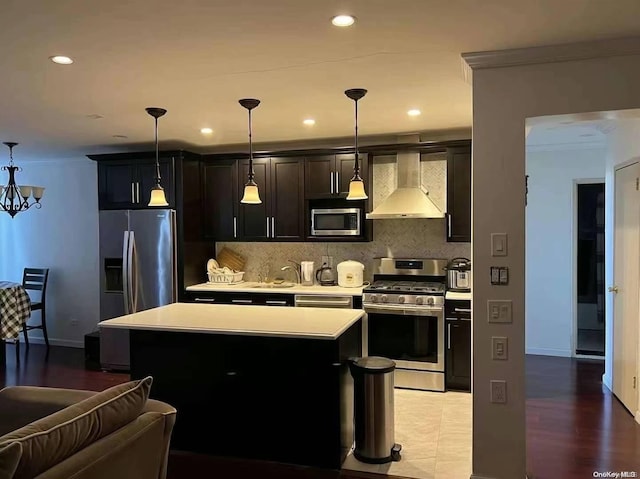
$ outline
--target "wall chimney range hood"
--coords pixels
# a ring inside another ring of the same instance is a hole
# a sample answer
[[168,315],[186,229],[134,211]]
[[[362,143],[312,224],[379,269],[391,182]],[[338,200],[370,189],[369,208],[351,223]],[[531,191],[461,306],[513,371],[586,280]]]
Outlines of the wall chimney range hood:
[[421,183],[420,152],[399,152],[396,157],[397,165],[397,189],[370,212],[365,215],[367,219],[434,218],[444,218],[444,214],[429,197],[427,192],[422,188]]

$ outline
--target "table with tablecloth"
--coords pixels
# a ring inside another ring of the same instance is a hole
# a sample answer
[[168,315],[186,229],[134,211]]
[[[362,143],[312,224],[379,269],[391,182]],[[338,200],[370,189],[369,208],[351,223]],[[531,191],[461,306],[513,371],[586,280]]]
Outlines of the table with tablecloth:
[[23,286],[18,283],[4,281],[0,281],[0,365],[4,365],[6,360],[5,346],[4,341],[8,339],[13,340],[18,338],[24,324],[30,316],[31,312],[31,303],[29,295]]

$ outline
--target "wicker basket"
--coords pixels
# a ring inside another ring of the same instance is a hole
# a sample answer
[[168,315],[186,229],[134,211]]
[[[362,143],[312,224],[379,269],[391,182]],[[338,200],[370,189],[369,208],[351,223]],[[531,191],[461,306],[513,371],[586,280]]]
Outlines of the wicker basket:
[[239,283],[243,281],[244,272],[237,272],[235,273],[218,273],[208,274],[209,283],[222,284],[228,284]]

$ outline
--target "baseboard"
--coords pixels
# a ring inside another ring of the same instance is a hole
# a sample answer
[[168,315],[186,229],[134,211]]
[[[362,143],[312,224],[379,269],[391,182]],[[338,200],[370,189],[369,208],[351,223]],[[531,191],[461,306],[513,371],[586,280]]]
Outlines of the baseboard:
[[551,356],[562,357],[571,357],[572,355],[570,350],[553,349],[543,348],[526,348],[526,354],[537,355]]
[[605,372],[602,377],[602,383],[610,390],[612,390],[612,378],[608,375]]
[[[84,349],[84,342],[82,341],[70,340],[49,338],[50,345],[57,346],[79,348]],[[29,338],[29,342],[33,344],[45,344],[44,338],[34,337],[33,338],[30,334]],[[24,345],[24,338],[21,337],[21,341]]]

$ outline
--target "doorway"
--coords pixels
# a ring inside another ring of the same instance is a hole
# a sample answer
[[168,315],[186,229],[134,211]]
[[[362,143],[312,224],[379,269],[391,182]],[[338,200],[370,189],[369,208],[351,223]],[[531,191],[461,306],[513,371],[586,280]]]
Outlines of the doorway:
[[574,248],[576,260],[575,276],[576,292],[576,319],[574,352],[576,356],[586,356],[605,357],[605,184],[600,180],[596,182],[577,182],[576,187],[576,230]]

